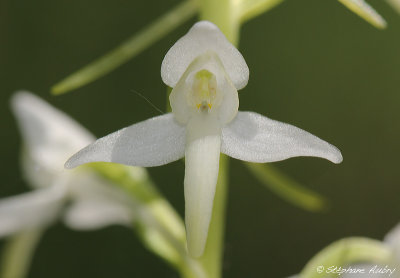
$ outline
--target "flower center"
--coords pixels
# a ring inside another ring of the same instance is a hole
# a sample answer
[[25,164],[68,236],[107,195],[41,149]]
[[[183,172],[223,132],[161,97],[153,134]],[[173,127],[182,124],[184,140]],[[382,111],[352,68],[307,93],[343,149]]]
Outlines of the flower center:
[[214,103],[216,98],[217,92],[217,83],[215,75],[209,71],[204,69],[197,72],[194,77],[191,93],[188,96],[189,104],[194,107],[195,107],[202,112],[207,112],[212,109]]
[[237,113],[239,103],[237,91],[229,78],[219,57],[213,51],[208,51],[194,59],[173,89],[170,96],[170,100],[171,108],[176,120],[182,124],[186,124],[191,117],[212,115],[222,126],[228,123],[234,118]]

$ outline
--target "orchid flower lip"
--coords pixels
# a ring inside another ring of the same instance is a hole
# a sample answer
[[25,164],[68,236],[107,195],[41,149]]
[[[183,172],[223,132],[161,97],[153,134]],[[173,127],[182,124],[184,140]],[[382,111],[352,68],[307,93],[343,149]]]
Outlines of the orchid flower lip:
[[163,82],[173,88],[170,97],[172,112],[137,123],[101,138],[81,150],[70,158],[65,164],[65,168],[73,168],[85,163],[100,161],[147,167],[163,165],[185,157],[185,219],[189,253],[195,257],[201,256],[206,244],[218,174],[220,153],[245,161],[261,163],[278,161],[299,156],[309,156],[320,157],[339,164],[342,160],[342,155],[336,147],[305,131],[294,126],[273,120],[256,113],[238,111],[239,103],[237,90],[246,86],[249,76],[249,70],[243,57],[214,24],[206,21],[202,21],[195,24],[188,33],[176,42],[167,53],[161,65],[161,74]]

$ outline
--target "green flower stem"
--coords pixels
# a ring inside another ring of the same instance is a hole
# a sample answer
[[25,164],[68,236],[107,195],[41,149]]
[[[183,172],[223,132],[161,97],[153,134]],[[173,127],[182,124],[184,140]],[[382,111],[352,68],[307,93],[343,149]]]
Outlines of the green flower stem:
[[[344,267],[359,263],[368,263],[388,265],[393,264],[393,254],[387,245],[384,244],[380,241],[367,238],[357,237],[352,237],[336,241],[321,251],[313,258],[310,261],[304,268],[302,272],[300,273],[299,278],[319,278],[326,275],[321,274],[316,270],[324,271],[331,266]],[[332,274],[328,277],[338,277],[338,274]]]
[[170,231],[166,229],[165,225],[157,219],[157,216],[152,211],[150,207],[141,205],[140,208],[136,208],[135,211],[137,214],[136,224],[139,237],[142,239],[146,247],[164,259],[177,269],[183,278],[207,278],[204,270],[202,266],[199,262],[192,259],[188,254],[186,248],[186,241],[176,238]]
[[304,187],[294,180],[290,179],[273,166],[269,164],[264,164],[244,162],[244,164],[260,182],[280,197],[292,204],[303,209],[314,212],[319,211],[327,210],[327,201],[320,195]]
[[81,87],[105,75],[129,60],[147,48],[194,15],[197,11],[198,7],[198,0],[186,0],[176,7],[152,23],[140,32],[136,34],[112,51],[62,80],[51,88],[51,93],[58,95]]
[[201,261],[209,278],[217,278],[222,276],[222,268],[223,254],[224,240],[226,208],[228,185],[229,159],[226,155],[221,154],[220,159],[220,166],[214,202],[213,210],[207,242],[204,254],[199,260]]
[[241,22],[245,22],[260,15],[273,8],[284,1],[285,0],[240,0],[242,1],[238,1],[238,5],[237,9],[239,14],[238,16],[239,16]]
[[4,250],[2,259],[0,267],[0,278],[21,278],[26,277],[32,260],[33,255],[37,245],[38,244],[43,233],[42,229],[36,228],[37,229],[32,229],[21,232],[11,237],[9,241],[7,242]]
[[230,0],[201,0],[200,5],[200,16],[201,20],[207,20],[212,22],[217,25],[220,29],[225,35],[231,43],[237,46],[239,41],[239,35],[240,23],[238,19],[238,14],[236,1]]

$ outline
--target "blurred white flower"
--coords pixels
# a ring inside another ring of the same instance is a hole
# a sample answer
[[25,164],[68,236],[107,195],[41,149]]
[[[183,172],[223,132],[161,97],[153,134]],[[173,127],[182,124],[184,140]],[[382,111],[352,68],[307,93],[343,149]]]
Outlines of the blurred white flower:
[[[65,114],[51,106],[29,92],[18,92],[13,97],[11,102],[13,111],[17,119],[23,138],[22,165],[23,173],[29,184],[34,187],[33,191],[16,196],[0,199],[0,237],[37,227],[44,227],[63,214],[65,223],[71,228],[83,230],[100,228],[107,225],[114,224],[128,225],[132,223],[132,200],[121,191],[98,176],[88,168],[71,171],[66,171],[63,167],[65,160],[75,152],[95,140],[94,136]],[[140,171],[144,169],[136,169]]]
[[[374,259],[380,258],[380,262],[368,261],[365,256],[361,256],[361,262],[356,264],[347,265],[345,260],[353,260],[354,254],[366,248],[359,243],[356,247],[352,246],[353,249],[345,245],[348,249],[339,249],[334,248],[329,249],[330,253],[327,253],[329,246],[322,251],[323,255],[316,254],[326,260],[329,258],[334,260],[325,265],[320,265],[321,262],[315,262],[315,257],[308,263],[306,267],[312,266],[312,275],[304,275],[300,274],[287,277],[290,278],[302,278],[315,277],[314,273],[323,278],[333,277],[354,278],[383,278],[385,277],[400,278],[399,268],[400,270],[400,224],[397,224],[384,238],[383,242],[375,241],[380,245],[388,250],[390,259],[378,257]],[[382,261],[386,261],[387,264],[382,264]],[[379,251],[377,254],[383,255]],[[315,269],[315,265],[319,265],[319,266]]]
[[313,135],[296,127],[276,121],[252,112],[238,112],[239,103],[237,90],[246,86],[249,75],[247,64],[237,49],[229,42],[218,28],[210,22],[203,21],[198,23],[167,52],[162,64],[161,73],[164,83],[173,88],[170,98],[172,113],[152,118],[120,130],[102,138],[91,144],[70,158],[66,164],[66,168],[72,168],[85,163],[97,161],[113,162],[136,166],[159,166],[185,157],[185,218],[189,253],[196,257],[202,255],[206,241],[212,212],[213,202],[218,175],[220,152],[238,159],[260,163],[277,161],[297,156],[315,156],[324,158],[338,164],[343,160],[340,151],[335,147]]
[[387,246],[393,253],[393,260],[392,264],[388,265],[382,265],[371,262],[356,265],[351,267],[361,269],[365,269],[365,273],[351,274],[342,274],[342,278],[380,278],[389,277],[396,278],[400,277],[399,269],[400,265],[400,224],[399,224],[394,228],[384,237],[383,244]]

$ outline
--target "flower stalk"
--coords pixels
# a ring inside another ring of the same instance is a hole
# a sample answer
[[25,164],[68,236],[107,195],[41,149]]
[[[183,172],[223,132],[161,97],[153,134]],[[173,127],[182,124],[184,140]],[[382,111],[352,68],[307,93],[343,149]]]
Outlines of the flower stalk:
[[186,0],[153,22],[138,33],[129,38],[119,46],[100,58],[87,65],[78,71],[68,76],[64,79],[56,84],[51,88],[51,92],[56,95],[62,94],[78,88],[90,83],[98,79],[112,71],[143,51],[190,18],[196,13],[198,5],[198,0]]
[[26,277],[30,267],[32,261],[32,257],[44,231],[40,228],[32,228],[32,229],[21,232],[13,236],[7,243],[3,252],[3,255],[0,266],[0,278],[22,278]]
[[271,165],[245,162],[244,164],[259,181],[280,197],[293,205],[305,210],[312,212],[325,212],[329,207],[328,201],[320,195],[303,186],[296,181],[290,178],[281,172],[275,167]]

